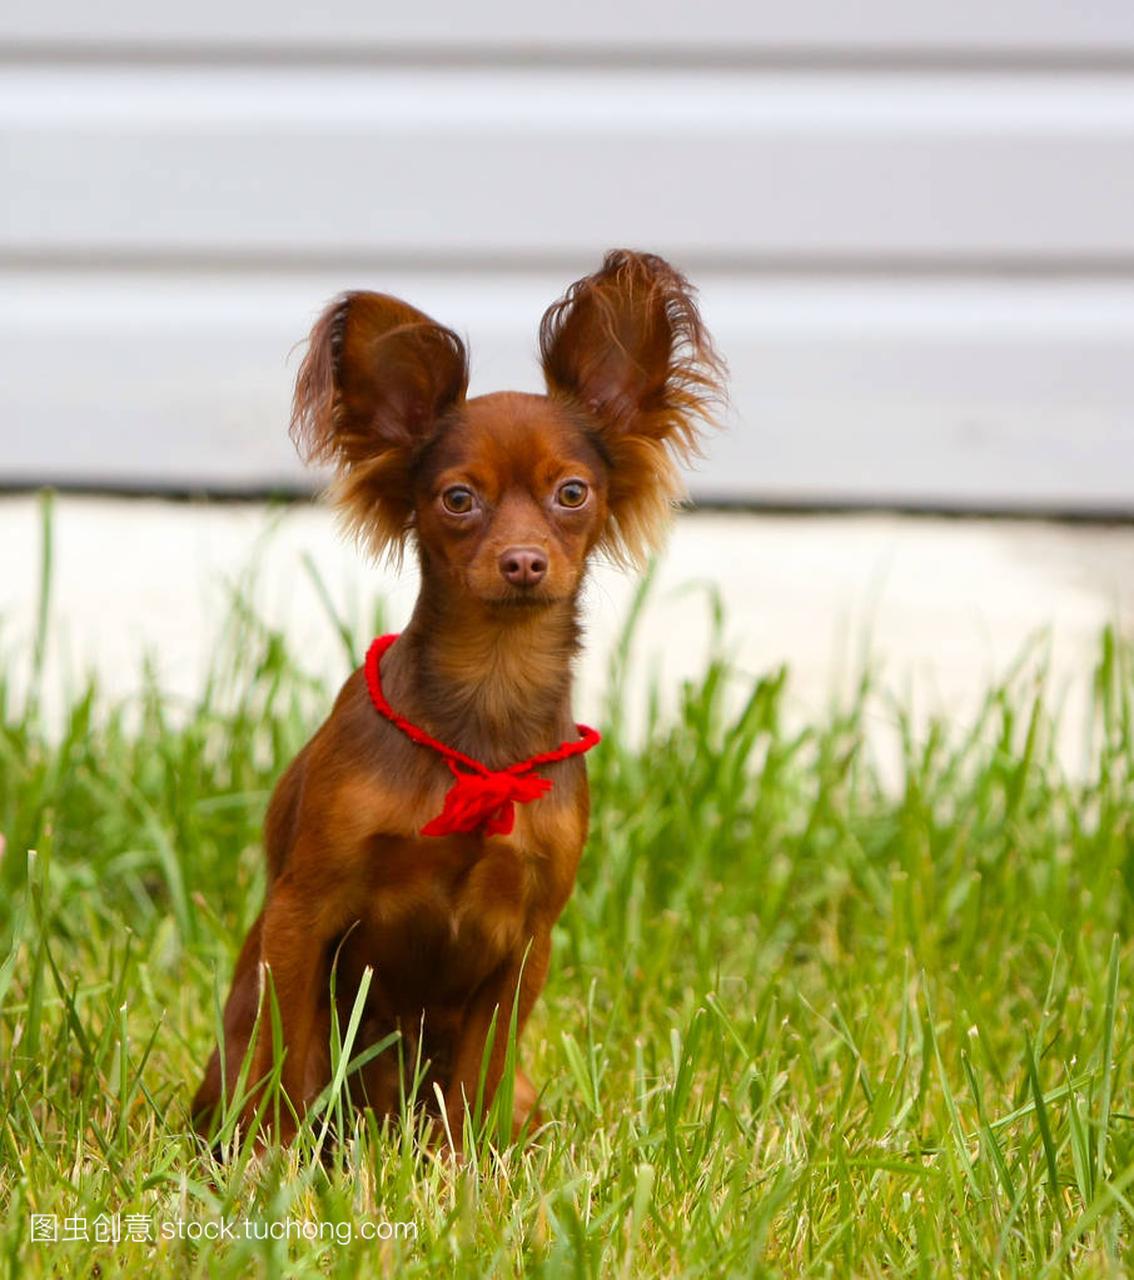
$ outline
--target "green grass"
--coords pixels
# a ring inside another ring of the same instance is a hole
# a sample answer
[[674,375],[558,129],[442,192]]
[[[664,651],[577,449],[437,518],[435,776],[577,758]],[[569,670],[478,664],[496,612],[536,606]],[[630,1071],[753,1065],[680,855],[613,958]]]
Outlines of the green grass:
[[[8,846],[0,870],[0,1253],[13,1273],[241,1275],[375,1274],[700,1275],[1122,1275],[1130,1265],[1134,1186],[1131,989],[1134,966],[1134,683],[1129,650],[1109,631],[1099,642],[1088,767],[1072,780],[1060,770],[1041,662],[1033,655],[987,697],[978,723],[918,726],[867,677],[849,702],[802,730],[785,715],[788,675],[741,676],[721,655],[643,735],[626,733],[617,713],[628,647],[615,663],[605,745],[590,757],[594,825],[575,894],[557,929],[552,975],[520,1048],[551,1122],[521,1147],[498,1147],[482,1122],[467,1163],[457,1167],[416,1140],[411,1112],[381,1133],[369,1116],[313,1156],[336,1099],[293,1151],[216,1165],[187,1132],[186,1114],[240,940],[262,899],[259,826],[273,780],[328,708],[329,698],[238,596],[208,689],[195,705],[171,707],[153,684],[134,706],[107,707],[93,686],[73,696],[61,733],[47,733],[37,703],[43,649],[6,654],[6,668],[34,672],[26,700],[0,682],[0,827]],[[164,1239],[241,1221],[326,1223],[325,1232],[409,1222],[402,1238],[305,1241]],[[865,726],[883,720],[902,728],[901,776],[884,784]],[[31,1213],[86,1218],[90,1241],[32,1243]],[[98,1214],[121,1214],[118,1244],[93,1240]],[[369,629],[328,622],[356,650]],[[129,1241],[130,1214],[155,1238]]]

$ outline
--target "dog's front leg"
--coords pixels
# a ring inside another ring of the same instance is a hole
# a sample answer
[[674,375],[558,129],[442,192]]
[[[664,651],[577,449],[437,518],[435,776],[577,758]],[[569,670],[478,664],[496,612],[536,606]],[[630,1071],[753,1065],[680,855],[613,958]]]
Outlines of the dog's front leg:
[[[279,1009],[283,1056],[281,1071],[281,1088],[301,1120],[308,1099],[305,1094],[307,1067],[322,985],[327,982],[326,953],[332,934],[317,895],[304,891],[285,875],[272,884],[263,917],[261,949],[261,1023],[250,1079],[260,1086],[273,1066],[273,1026],[270,986]],[[277,1139],[286,1143],[294,1136],[297,1126],[285,1101],[281,1106]],[[245,1109],[246,1122],[250,1122],[259,1101],[259,1086]]]
[[550,931],[542,928],[533,935],[526,955],[512,956],[488,977],[472,997],[456,1042],[452,1073],[445,1095],[446,1114],[455,1150],[461,1151],[466,1098],[470,1110],[474,1105],[490,1028],[495,1014],[496,1024],[485,1077],[484,1108],[491,1105],[503,1074],[512,1009],[516,1009],[518,1039],[546,980],[550,955]]
[[208,1134],[223,1094],[226,1102],[231,1103],[241,1067],[250,1042],[259,1002],[258,974],[261,952],[261,940],[263,917],[261,913],[251,928],[242,945],[223,1013],[221,1040],[210,1056],[203,1080],[191,1105],[191,1114],[195,1127],[204,1136]]

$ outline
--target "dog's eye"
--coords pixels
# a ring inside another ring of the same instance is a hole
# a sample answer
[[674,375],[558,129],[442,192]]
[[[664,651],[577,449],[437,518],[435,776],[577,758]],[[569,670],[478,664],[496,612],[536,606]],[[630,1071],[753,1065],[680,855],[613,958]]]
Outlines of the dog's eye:
[[471,490],[463,486],[453,486],[442,493],[442,502],[448,512],[459,515],[469,513],[473,508],[475,499]]
[[561,485],[556,496],[560,505],[569,508],[577,508],[583,505],[586,500],[588,493],[587,485],[580,481],[572,480]]

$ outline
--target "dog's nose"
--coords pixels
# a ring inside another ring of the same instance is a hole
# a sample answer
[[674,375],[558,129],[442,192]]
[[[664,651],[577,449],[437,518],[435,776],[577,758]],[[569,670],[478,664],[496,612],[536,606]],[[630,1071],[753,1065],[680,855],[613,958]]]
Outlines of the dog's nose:
[[547,557],[536,548],[526,547],[513,547],[504,551],[499,558],[499,565],[502,575],[511,585],[519,587],[532,587],[539,583],[547,571]]

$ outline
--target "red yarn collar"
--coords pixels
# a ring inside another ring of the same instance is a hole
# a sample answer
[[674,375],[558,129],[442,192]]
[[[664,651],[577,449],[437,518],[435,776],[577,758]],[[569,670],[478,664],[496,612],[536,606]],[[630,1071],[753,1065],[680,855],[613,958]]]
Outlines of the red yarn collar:
[[382,690],[379,665],[384,654],[399,637],[396,633],[374,639],[366,656],[365,673],[371,700],[378,711],[412,740],[442,756],[454,777],[454,784],[446,795],[442,812],[421,828],[421,835],[434,836],[474,832],[489,835],[510,833],[514,826],[516,803],[528,803],[551,790],[552,782],[534,772],[537,767],[584,753],[600,742],[600,734],[594,729],[578,724],[579,739],[561,744],[553,750],[535,755],[500,770],[492,770],[482,763],[440,742],[391,708]]

